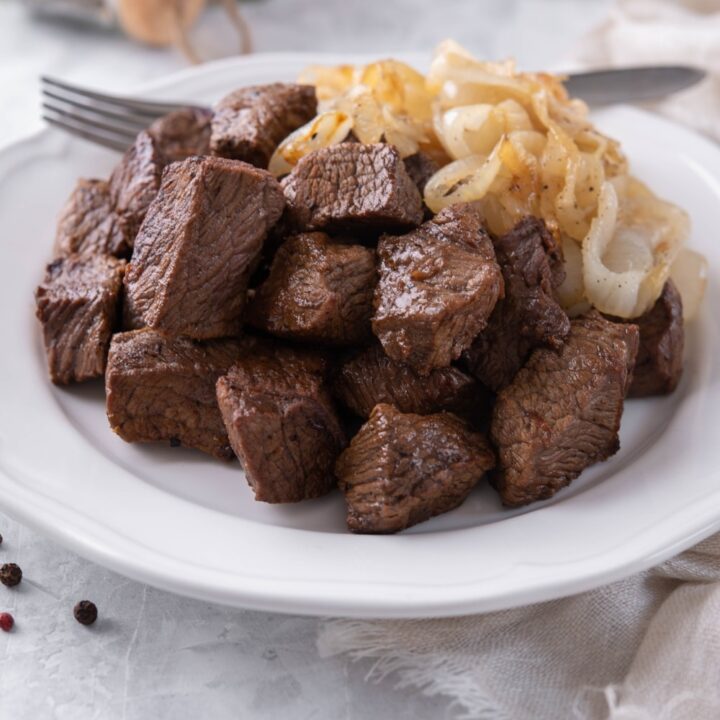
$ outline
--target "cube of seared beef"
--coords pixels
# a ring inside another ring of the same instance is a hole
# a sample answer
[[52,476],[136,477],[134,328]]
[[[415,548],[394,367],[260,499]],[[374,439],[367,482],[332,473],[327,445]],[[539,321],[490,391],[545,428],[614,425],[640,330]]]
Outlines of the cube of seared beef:
[[482,434],[471,432],[460,419],[449,413],[429,415],[403,414],[391,405],[379,404],[374,409],[370,417],[340,456],[336,464],[336,472],[340,488],[345,494],[348,509],[347,523],[350,530],[362,533],[394,533],[453,509],[462,503],[484,474],[495,465],[494,453]]
[[[418,152],[404,158],[403,162],[408,173],[413,182],[417,187],[421,197],[423,199],[425,187],[430,178],[439,170],[440,166],[434,159],[424,152],[418,150]],[[434,214],[423,201],[423,218],[427,220],[432,218]]]
[[541,346],[559,349],[570,330],[570,320],[557,301],[554,292],[564,278],[563,262],[561,250],[541,219],[527,217],[493,243],[504,278],[505,296],[496,305],[486,327],[478,336],[463,356],[470,372],[481,382],[496,391],[509,384],[533,348]]
[[376,343],[344,359],[337,368],[332,379],[332,393],[348,408],[361,417],[368,418],[376,405],[382,403],[391,404],[404,413],[428,414],[447,410],[467,419],[479,419],[487,405],[486,391],[472,378],[454,366],[433,370],[427,377],[422,377],[411,367],[393,360],[387,356],[380,345]]
[[169,113],[155,121],[148,129],[149,134],[154,138],[162,155],[164,164],[183,160],[196,155],[206,155],[210,153],[210,145],[212,113],[209,109],[188,107]]
[[278,250],[273,261],[269,276],[258,289],[248,308],[248,320],[253,326],[280,337],[332,345],[352,345],[361,343],[372,337],[370,321],[373,311],[373,295],[376,282],[374,251],[362,246],[335,242],[323,233],[307,233],[290,238]]
[[444,209],[432,220],[404,236],[383,236],[378,244],[379,280],[375,295],[375,313],[372,323],[374,332],[379,338],[387,354],[396,361],[412,365],[421,375],[428,375],[433,368],[448,367],[485,327],[489,316],[503,293],[503,278],[489,237],[476,210],[470,205],[455,205]]
[[107,181],[94,179],[80,179],[63,209],[58,222],[54,248],[56,256],[67,256],[73,254],[92,254],[122,257],[129,255],[130,250],[118,218],[113,209]]
[[42,325],[50,379],[57,384],[67,384],[102,376],[105,370],[108,347],[119,313],[119,302],[125,262],[106,255],[73,255],[59,258],[48,265],[43,283],[36,289],[36,314]]
[[638,326],[611,322],[596,313],[571,321],[571,330],[566,342],[559,351],[543,348],[536,349],[511,383],[498,394],[491,425],[491,438],[498,451],[499,467],[496,485],[504,504],[513,507],[548,498],[567,485],[587,467],[611,456],[620,448],[618,435],[624,400],[630,385],[639,341]]
[[273,153],[282,140],[293,131],[310,121],[317,113],[317,104],[314,87],[306,85],[274,83],[242,88],[224,97],[216,106],[212,122],[211,150],[214,155],[241,160],[266,169]]
[[330,491],[337,484],[333,472],[334,463],[345,442],[344,433],[324,382],[326,367],[324,359],[318,355],[288,348],[279,347],[258,351],[239,360],[217,383],[217,398],[232,447],[243,465],[247,479],[257,500],[272,503],[295,502],[320,496]]
[[217,403],[215,388],[216,381],[242,353],[251,351],[252,343],[248,340],[225,339],[202,342],[180,337],[173,338],[150,328],[115,334],[110,346],[106,376],[107,415],[112,429],[127,442],[162,442],[194,448],[219,458],[228,460],[234,457]]
[[163,170],[169,163],[208,152],[210,115],[208,111],[190,108],[170,113],[154,122],[147,130],[140,133],[111,175],[109,183],[111,200],[118,216],[127,243],[132,246],[150,204],[159,190]]
[[185,335],[198,340],[239,334],[248,280],[258,258],[267,232],[283,211],[283,197],[279,185],[270,174],[245,163],[207,156],[193,158],[167,166],[161,189],[151,206],[137,238],[133,257],[126,276],[126,322],[131,327],[149,326],[172,335]]
[[156,141],[148,131],[139,133],[134,143],[126,152],[110,176],[109,185],[111,201],[117,214],[121,229],[128,245],[132,247],[148,208],[158,191],[165,162]]
[[425,186],[430,178],[439,170],[439,166],[430,156],[420,151],[412,155],[405,157],[403,161],[408,174],[422,196],[424,192]]
[[642,316],[631,321],[639,326],[640,342],[629,397],[636,397],[669,394],[674,391],[681,377],[683,367],[684,335],[683,312],[681,296],[673,282],[669,280],[665,285],[661,295],[652,308]]
[[288,222],[299,230],[326,230],[332,232],[353,232],[365,230],[407,230],[420,224],[423,218],[422,200],[416,186],[408,174],[396,148],[386,144],[342,143],[320,149],[302,158],[282,183],[288,206]]

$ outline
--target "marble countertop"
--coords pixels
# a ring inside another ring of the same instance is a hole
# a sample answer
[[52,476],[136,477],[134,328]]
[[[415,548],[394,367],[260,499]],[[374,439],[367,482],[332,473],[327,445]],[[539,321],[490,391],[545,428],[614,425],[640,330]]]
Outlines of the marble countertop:
[[[0,611],[11,611],[18,623],[11,634],[0,633],[0,720],[116,720],[278,719],[357,720],[365,718],[423,720],[454,717],[443,698],[432,699],[395,687],[392,678],[371,685],[364,680],[367,668],[341,657],[319,658],[316,648],[317,619],[234,610],[175,596],[126,579],[86,561],[0,513],[0,562],[17,562],[26,573],[22,585],[12,590],[0,587]],[[427,51],[444,37],[453,37],[477,53],[489,57],[515,56],[527,68],[557,65],[588,28],[602,19],[610,0],[472,0],[395,0],[391,2],[311,0],[257,0],[242,5],[254,34],[256,50]],[[31,19],[20,4],[7,0],[0,4],[0,145],[40,128],[37,76],[44,73],[119,91],[187,65],[177,51],[143,48],[111,32]],[[212,9],[197,31],[197,44],[207,57],[231,52],[233,41],[218,11]],[[76,623],[71,615],[74,603],[86,597],[98,605],[101,619],[89,629]]]

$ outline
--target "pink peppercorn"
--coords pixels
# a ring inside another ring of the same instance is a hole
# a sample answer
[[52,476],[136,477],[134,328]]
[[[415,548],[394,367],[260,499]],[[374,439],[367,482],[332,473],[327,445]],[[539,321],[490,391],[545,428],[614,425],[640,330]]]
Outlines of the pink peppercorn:
[[6,612],[2,612],[0,615],[0,628],[5,632],[10,632],[14,624],[14,619],[12,615]]

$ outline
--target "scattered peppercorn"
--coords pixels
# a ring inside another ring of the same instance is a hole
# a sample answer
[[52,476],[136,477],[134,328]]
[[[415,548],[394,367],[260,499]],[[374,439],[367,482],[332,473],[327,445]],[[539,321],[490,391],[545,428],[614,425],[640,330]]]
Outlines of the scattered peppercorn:
[[1,534],[0,535],[0,545],[2,544],[3,540],[3,538]]
[[22,570],[16,563],[5,563],[0,568],[0,582],[7,587],[12,587],[18,585],[22,579]]
[[84,600],[76,604],[73,610],[74,618],[80,623],[84,625],[91,625],[96,621],[98,613],[96,605],[90,601]]
[[2,612],[0,615],[0,628],[5,632],[10,632],[14,624],[14,619],[12,615],[6,612]]

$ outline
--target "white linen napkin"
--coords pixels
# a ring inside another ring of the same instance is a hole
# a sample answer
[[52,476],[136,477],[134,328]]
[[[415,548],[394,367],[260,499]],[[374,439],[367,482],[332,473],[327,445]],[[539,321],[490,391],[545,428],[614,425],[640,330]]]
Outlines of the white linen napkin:
[[[317,644],[322,655],[344,654],[369,664],[368,680],[393,676],[400,687],[412,687],[427,694],[448,696],[448,717],[502,720],[715,720],[720,719],[720,533],[659,567],[597,590],[568,598],[496,613],[452,619],[365,621],[330,619],[322,624]],[[584,39],[574,59],[576,66],[597,66],[666,63],[692,63],[708,70],[711,76],[700,85],[650,107],[720,140],[720,0],[618,0],[606,22]]]
[[352,659],[369,661],[368,680],[378,680],[393,674],[399,687],[412,687],[429,695],[447,695],[450,706],[449,717],[477,720],[718,720],[720,711],[720,535],[716,535],[679,556],[651,570],[591,592],[563,599],[490,614],[450,619],[364,621],[337,619],[324,621],[317,643],[322,657],[346,652]]
[[697,86],[659,102],[645,105],[649,108],[696,129],[720,141],[720,0],[621,0],[612,9],[606,22],[588,35],[579,46],[573,60],[581,67],[607,67],[637,64],[689,64],[705,69],[709,77]]

